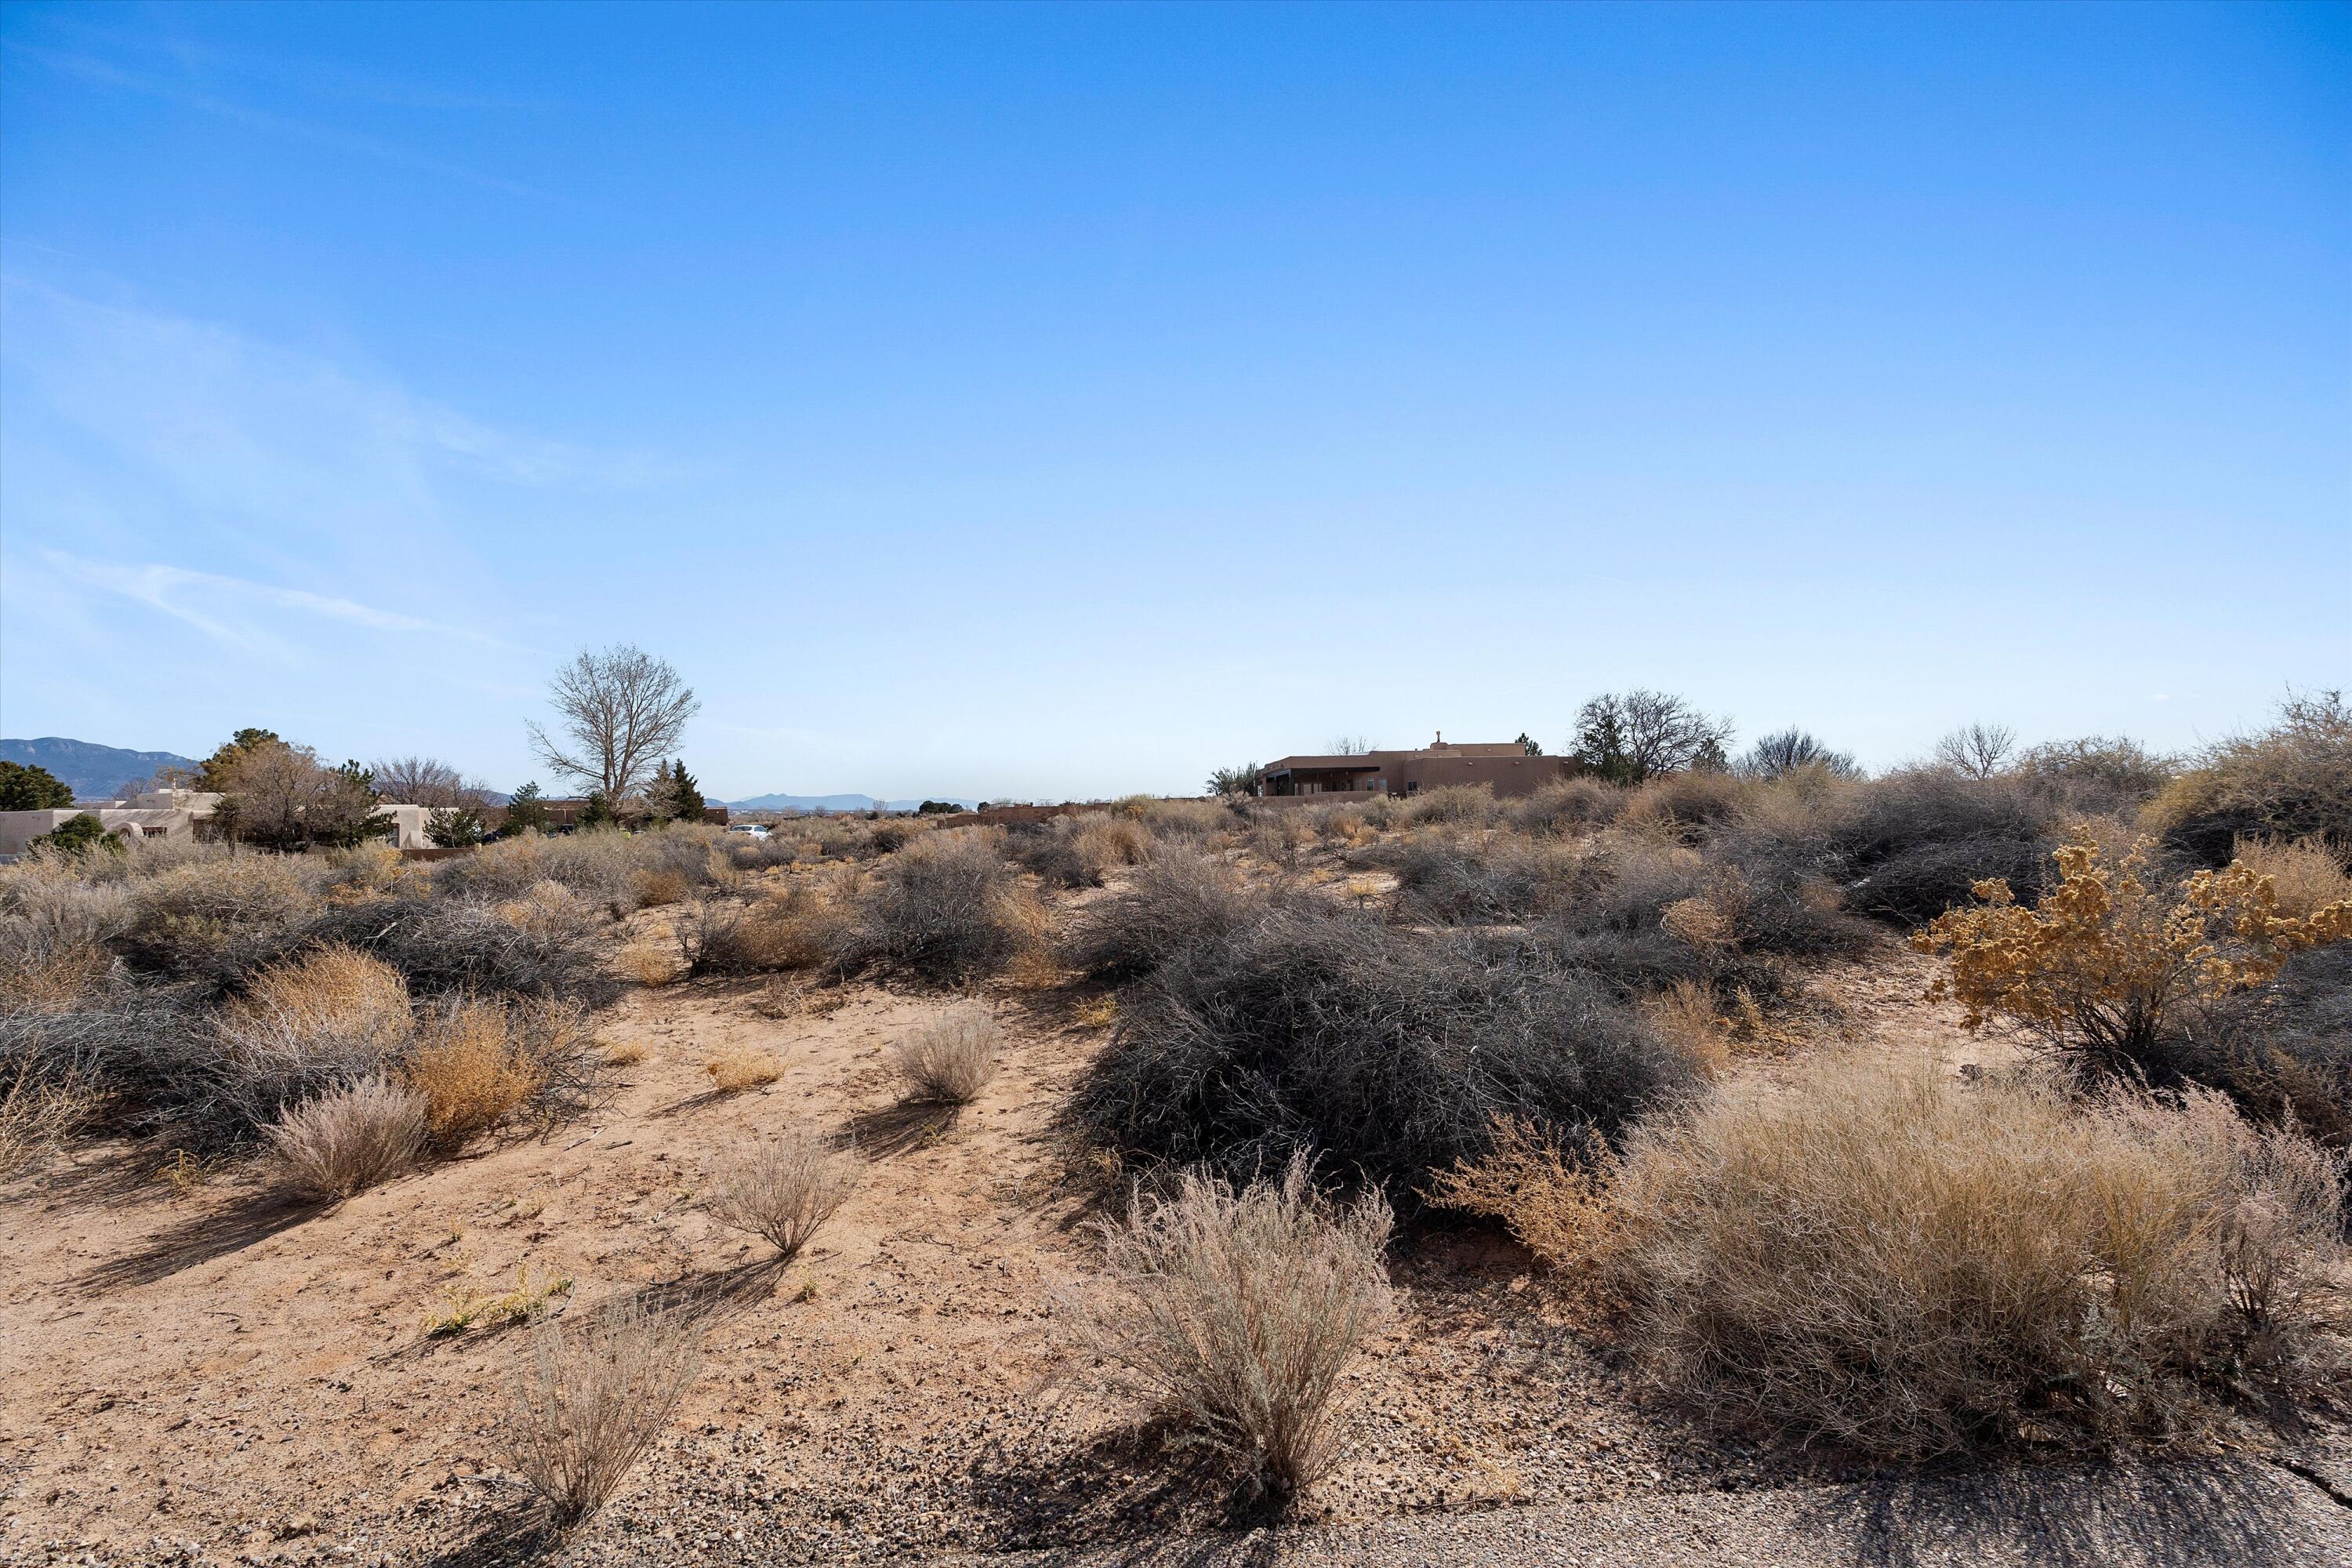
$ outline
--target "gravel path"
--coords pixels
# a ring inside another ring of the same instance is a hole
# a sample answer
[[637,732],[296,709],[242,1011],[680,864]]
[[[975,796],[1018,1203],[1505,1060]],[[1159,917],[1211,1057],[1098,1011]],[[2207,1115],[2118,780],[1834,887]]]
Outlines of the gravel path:
[[2269,1463],[2251,1462],[2117,1466],[1736,1493],[1684,1493],[1598,1503],[1393,1519],[1371,1523],[1171,1540],[1112,1549],[948,1559],[966,1568],[1217,1568],[1244,1564],[1381,1564],[1385,1568],[1507,1568],[1534,1564],[1733,1568],[1928,1568],[1947,1564],[1986,1568],[2318,1568],[2352,1563],[2352,1510],[2318,1485]]

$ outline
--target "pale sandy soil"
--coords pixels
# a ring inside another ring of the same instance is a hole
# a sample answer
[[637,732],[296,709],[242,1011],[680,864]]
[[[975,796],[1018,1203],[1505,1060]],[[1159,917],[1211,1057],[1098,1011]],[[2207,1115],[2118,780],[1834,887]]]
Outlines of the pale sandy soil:
[[[495,1468],[487,1436],[529,1331],[481,1328],[435,1340],[421,1326],[447,1293],[569,1276],[568,1312],[635,1290],[706,1319],[706,1371],[657,1448],[614,1506],[564,1551],[575,1562],[833,1562],[1151,1543],[1220,1523],[1219,1503],[1124,1417],[1063,1380],[1055,1296],[1087,1270],[1088,1191],[1067,1177],[1052,1109],[1097,1037],[1054,997],[1009,990],[994,997],[1010,1032],[1003,1069],[977,1103],[952,1119],[898,1113],[885,1044],[946,998],[861,984],[833,1012],[779,1012],[757,984],[700,983],[631,993],[604,1021],[605,1041],[645,1048],[592,1121],[416,1173],[330,1211],[274,1208],[247,1177],[221,1176],[183,1195],[106,1150],[0,1194],[0,1561],[480,1563],[530,1556],[519,1489]],[[1750,1492],[1809,1479],[1789,1460],[1702,1439],[1644,1400],[1531,1289],[1525,1258],[1506,1241],[1462,1231],[1406,1236],[1395,1263],[1406,1311],[1365,1356],[1349,1386],[1349,1457],[1318,1495],[1307,1520],[1340,1531],[1504,1506],[1618,1515],[1670,1496]],[[796,1122],[854,1137],[873,1163],[861,1190],[797,1262],[774,1268],[762,1246],[713,1226],[694,1196],[709,1158],[741,1141]],[[1990,1059],[1948,1011],[1919,1003],[1928,969],[1906,955],[1824,979],[1851,1032],[1952,1065]],[[702,1061],[728,1045],[771,1050],[784,1069],[775,1084],[728,1097],[711,1092]]]

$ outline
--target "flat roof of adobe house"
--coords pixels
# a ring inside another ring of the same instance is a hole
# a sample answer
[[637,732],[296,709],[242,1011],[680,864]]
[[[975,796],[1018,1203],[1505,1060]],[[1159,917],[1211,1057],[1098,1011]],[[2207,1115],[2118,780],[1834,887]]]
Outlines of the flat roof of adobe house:
[[1265,771],[1378,769],[1395,760],[1431,758],[1493,758],[1525,756],[1524,747],[1515,742],[1451,744],[1423,748],[1377,748],[1368,752],[1333,755],[1298,755],[1281,758],[1263,765]]

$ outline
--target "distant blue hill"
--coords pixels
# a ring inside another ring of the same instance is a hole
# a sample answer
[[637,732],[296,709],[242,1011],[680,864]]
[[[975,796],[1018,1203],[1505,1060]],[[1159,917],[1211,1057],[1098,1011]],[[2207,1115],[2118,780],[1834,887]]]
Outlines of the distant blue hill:
[[[722,803],[734,809],[761,811],[844,812],[885,811],[914,811],[921,805],[920,799],[885,801],[862,794],[851,794],[809,796],[780,794],[772,794]],[[977,806],[978,800],[950,796],[933,796],[969,809]]]
[[129,750],[60,737],[43,737],[35,739],[0,739],[0,760],[41,767],[68,785],[80,799],[110,798],[123,783],[148,778],[159,768],[172,766],[193,770],[199,766],[197,760],[166,752]]

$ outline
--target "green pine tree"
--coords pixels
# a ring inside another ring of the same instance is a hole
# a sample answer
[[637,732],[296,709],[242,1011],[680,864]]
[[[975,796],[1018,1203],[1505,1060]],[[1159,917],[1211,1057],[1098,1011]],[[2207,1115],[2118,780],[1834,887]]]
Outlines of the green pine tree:
[[509,835],[527,831],[546,832],[550,822],[550,813],[539,785],[532,780],[514,792],[508,805],[503,832]]
[[72,805],[74,795],[71,788],[43,767],[0,761],[0,811],[65,809]]
[[702,822],[707,803],[697,780],[684,768],[682,758],[672,761],[668,789],[668,803],[674,818],[688,823]]

